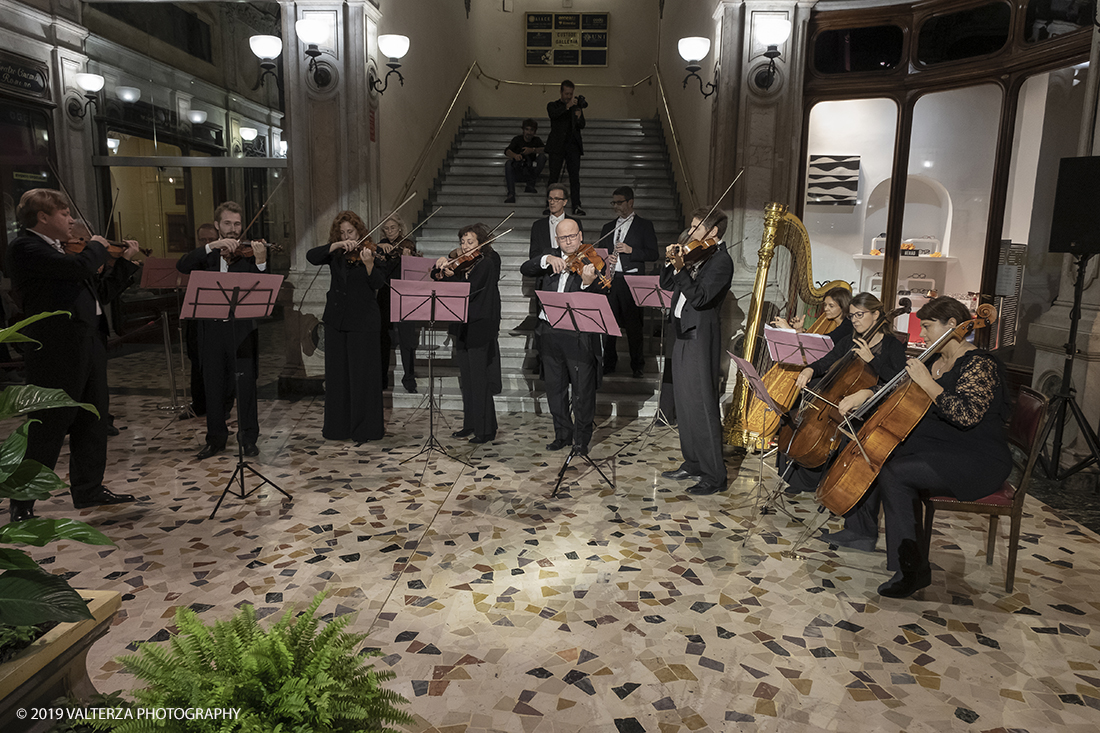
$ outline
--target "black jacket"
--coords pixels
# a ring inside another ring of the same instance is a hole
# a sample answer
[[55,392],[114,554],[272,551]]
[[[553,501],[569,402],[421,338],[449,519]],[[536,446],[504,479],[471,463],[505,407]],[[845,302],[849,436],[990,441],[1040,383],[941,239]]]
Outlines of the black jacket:
[[444,277],[436,277],[442,273],[437,269],[433,269],[431,277],[446,282],[470,282],[470,294],[466,323],[456,323],[449,326],[449,331],[469,347],[476,348],[484,345],[498,336],[501,317],[501,301],[499,287],[501,264],[500,256],[495,250],[489,249],[488,253],[476,260],[468,271]]
[[551,123],[551,129],[547,139],[545,149],[547,154],[563,154],[568,147],[574,147],[583,156],[583,146],[580,131],[586,126],[583,111],[578,116],[573,109],[567,109],[565,103],[558,99],[547,104],[547,113]]
[[[733,263],[723,242],[715,254],[701,264],[694,279],[690,274],[691,266],[685,267],[677,274],[670,263],[664,267],[660,276],[660,283],[662,288],[673,292],[669,317],[676,328],[676,338],[696,339],[701,332],[712,332],[716,337],[720,330],[720,318],[721,306],[731,286],[733,271]],[[680,319],[675,317],[675,311],[681,293],[687,297]]]
[[[645,262],[657,261],[659,254],[658,242],[652,222],[635,214],[626,235],[625,243],[633,248],[631,253],[621,255],[620,260],[623,272],[628,273],[632,270],[637,270],[634,274],[645,274]],[[613,236],[608,234],[616,227],[617,219],[609,222],[603,226],[600,235],[601,241],[600,246],[612,253],[616,243]]]
[[[532,225],[530,235],[529,258],[535,258],[547,255],[561,256],[561,252],[556,243],[551,237],[549,225],[549,216],[537,219]],[[565,214],[565,218],[580,222],[575,217]]]
[[[182,273],[188,274],[194,271],[220,272],[221,252],[217,250],[207,253],[205,246],[191,251],[177,261],[177,270]],[[236,273],[261,273],[253,257],[240,259],[228,267],[228,271]],[[236,321],[234,332],[237,344],[258,327],[255,319],[242,319]],[[204,326],[212,325],[215,321],[204,321],[199,322]]]
[[323,244],[309,250],[306,255],[307,262],[318,266],[329,265],[331,280],[323,316],[325,326],[347,332],[382,331],[381,317],[377,294],[387,285],[386,265],[378,260],[374,264],[370,274],[362,263],[349,264],[343,251],[331,253],[329,244]]

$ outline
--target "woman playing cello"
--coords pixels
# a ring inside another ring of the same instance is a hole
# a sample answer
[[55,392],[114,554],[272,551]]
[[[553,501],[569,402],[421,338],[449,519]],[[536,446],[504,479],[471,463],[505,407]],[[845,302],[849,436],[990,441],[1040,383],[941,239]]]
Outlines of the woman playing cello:
[[[887,568],[896,574],[877,589],[881,596],[904,598],[931,584],[931,572],[922,535],[922,496],[950,495],[964,501],[974,501],[996,492],[1009,475],[1012,464],[1004,430],[1009,404],[1001,365],[996,357],[955,336],[927,365],[916,359],[909,359],[906,368],[909,377],[932,401],[930,408],[882,466],[864,501],[845,517],[845,530],[836,535],[874,542],[877,537],[879,503],[884,509],[887,547]],[[917,312],[924,340],[929,344],[970,320],[970,312],[955,299],[943,295],[930,301]],[[872,390],[862,390],[841,402],[842,413],[853,410],[872,396]]]
[[469,442],[477,444],[493,441],[496,437],[497,423],[493,395],[501,392],[501,372],[498,338],[501,316],[501,300],[498,286],[501,264],[500,255],[487,243],[490,238],[486,225],[480,223],[463,227],[459,232],[461,264],[440,257],[431,276],[438,280],[471,283],[467,322],[452,325],[450,331],[455,340],[463,403],[463,426],[452,435],[459,438],[473,435]]
[[325,329],[325,386],[326,392],[323,437],[330,440],[354,440],[356,444],[384,437],[384,423],[382,393],[384,384],[379,341],[381,326],[377,297],[387,281],[383,267],[375,262],[373,250],[364,246],[360,251],[361,263],[349,264],[346,253],[367,235],[367,227],[358,215],[349,210],[337,215],[330,228],[329,243],[308,250],[306,257],[311,264],[330,267],[331,282],[323,318]]

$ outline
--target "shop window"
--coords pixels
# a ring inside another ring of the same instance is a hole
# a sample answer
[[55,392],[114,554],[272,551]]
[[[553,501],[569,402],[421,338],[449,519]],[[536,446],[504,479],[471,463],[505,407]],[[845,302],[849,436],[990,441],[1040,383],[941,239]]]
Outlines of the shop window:
[[15,218],[16,206],[24,192],[41,187],[57,188],[58,184],[50,168],[49,121],[48,115],[40,110],[8,103],[0,103],[0,194],[3,200],[4,245],[16,236],[20,228]]
[[917,50],[917,59],[925,64],[935,64],[988,55],[1004,47],[1010,36],[1011,12],[1008,3],[996,2],[977,7],[933,17],[924,22],[919,31]]
[[151,36],[208,63],[212,61],[211,26],[196,16],[178,7],[174,4],[146,2],[96,2],[93,8]]
[[1090,26],[1095,14],[1096,0],[1030,0],[1026,12],[1024,35],[1025,40],[1029,42],[1040,42],[1061,35],[1077,31]]
[[901,60],[903,45],[903,34],[900,27],[892,25],[828,30],[817,35],[814,46],[814,66],[817,71],[824,74],[883,71],[895,68]]

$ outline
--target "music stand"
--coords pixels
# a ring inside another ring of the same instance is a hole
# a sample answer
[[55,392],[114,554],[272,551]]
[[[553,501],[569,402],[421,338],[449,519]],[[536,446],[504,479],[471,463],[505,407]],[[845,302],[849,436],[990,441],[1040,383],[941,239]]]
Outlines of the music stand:
[[[437,322],[466,322],[470,290],[469,282],[453,282],[394,280],[391,284],[391,314],[397,313],[397,321],[427,321],[433,331]],[[420,451],[400,463],[402,465],[426,453],[425,465],[421,475],[421,483],[433,450],[466,466],[472,465],[448,453],[434,434],[434,415],[436,407],[434,389],[433,350],[429,350],[428,370],[429,384],[428,404],[429,420],[429,435]]]
[[[252,273],[193,271],[190,276],[180,318],[214,321],[228,321],[233,332],[238,318],[247,319],[263,318],[270,316],[284,276],[262,273]],[[269,484],[288,499],[292,496],[245,461],[243,441],[238,434],[238,463],[209,518],[214,518],[223,501],[239,476],[240,492],[232,495],[243,500],[265,484]],[[245,470],[260,478],[261,482],[250,491],[245,490]],[[241,420],[239,404],[241,372],[234,369],[238,401],[238,419]]]
[[799,332],[788,329],[780,329],[765,325],[764,332],[768,347],[769,355],[774,362],[795,366],[807,366],[828,354],[833,347],[832,339],[827,335]]
[[[616,336],[621,336],[621,332],[606,296],[601,293],[536,291],[551,328],[584,333],[595,333]],[[572,459],[577,456],[582,457],[614,491],[615,485],[586,453],[578,453],[575,444],[562,465],[551,498],[556,497],[565,474]]]
[[[432,281],[431,273],[435,266],[435,260],[425,257],[401,255],[401,281],[421,282]],[[407,426],[429,402],[431,390],[421,398],[419,404],[410,413],[402,425]],[[429,352],[429,360],[432,352],[439,348],[434,342],[434,332],[429,331],[429,343],[422,347],[418,344],[416,348],[422,348]],[[440,409],[440,415],[446,424],[446,420]]]
[[[148,257],[143,262],[140,287],[147,290],[175,290],[177,308],[181,307],[179,300],[179,293],[182,288],[186,288],[188,276],[178,271],[175,259]],[[170,405],[158,405],[158,409],[175,413],[182,412],[194,417],[190,399],[184,404],[179,404],[174,368],[172,361],[169,319],[167,311],[161,311],[161,317],[170,389]],[[178,325],[181,350],[181,375],[185,368],[185,350],[182,331],[182,321]]]
[[[660,346],[658,366],[658,389],[656,395],[656,408],[653,416],[648,425],[636,436],[623,445],[619,450],[621,451],[639,439],[652,437],[654,429],[671,430],[673,426],[661,408],[661,402],[664,381],[663,376],[665,358],[665,329],[666,319],[664,309],[671,307],[671,292],[660,287],[660,275],[623,275],[636,304],[641,308],[652,307],[661,309],[661,317]],[[645,445],[645,440],[635,453],[639,453]]]

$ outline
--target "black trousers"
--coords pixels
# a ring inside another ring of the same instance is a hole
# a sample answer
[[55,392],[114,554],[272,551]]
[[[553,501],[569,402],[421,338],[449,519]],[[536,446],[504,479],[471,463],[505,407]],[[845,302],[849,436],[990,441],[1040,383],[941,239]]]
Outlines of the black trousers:
[[186,351],[190,366],[190,392],[192,408],[199,417],[206,413],[206,398],[202,364],[201,351],[199,346],[198,323],[192,319],[185,319],[183,323]]
[[325,401],[323,437],[330,440],[342,440],[351,439],[357,442],[382,439],[385,433],[383,394],[384,386],[379,345],[379,334],[375,331],[344,331],[325,326]]
[[549,159],[548,184],[558,183],[563,165],[567,168],[569,177],[570,199],[574,208],[578,208],[582,206],[579,177],[581,152],[574,147],[570,146],[563,151],[557,152],[548,152]]
[[[609,304],[619,326],[625,332],[629,345],[631,371],[644,369],[643,334],[643,312],[634,300],[623,273],[616,272],[612,280],[612,286],[608,298]],[[617,354],[616,350],[617,336],[604,335],[604,368],[614,368],[617,363]]]
[[402,384],[408,389],[416,389],[415,356],[416,348],[419,342],[419,328],[411,322],[400,322],[395,325],[397,333],[403,371]]
[[700,475],[708,482],[726,487],[727,474],[722,451],[722,428],[718,397],[717,346],[719,339],[715,338],[675,339],[672,354],[673,386],[683,462],[681,468],[695,475]]
[[593,431],[596,397],[597,360],[583,344],[587,336],[550,328],[542,321],[540,337],[544,381],[548,404],[554,424],[555,439],[571,442],[577,446],[588,447]]
[[228,441],[226,400],[236,387],[240,387],[236,396],[239,430],[238,439],[245,444],[255,444],[259,436],[257,397],[257,334],[254,330],[238,341],[231,323],[217,321],[209,321],[201,324],[202,364],[206,397],[207,444],[223,448]]
[[28,349],[25,358],[27,382],[42,387],[63,389],[73,400],[93,404],[99,412],[99,416],[81,408],[57,408],[31,413],[30,417],[41,422],[29,426],[26,457],[54,469],[67,434],[70,442],[69,476],[70,492],[75,502],[94,494],[102,485],[106,461],[109,398],[106,369],[106,335],[86,324],[67,324],[61,327],[58,338],[42,338],[43,347]]
[[471,429],[476,437],[491,437],[496,435],[498,427],[493,396],[499,389],[499,377],[494,380],[491,375],[500,375],[500,360],[498,342],[495,337],[491,342],[473,348],[461,340],[456,342],[456,360],[459,367],[461,388],[463,403],[463,429]]

